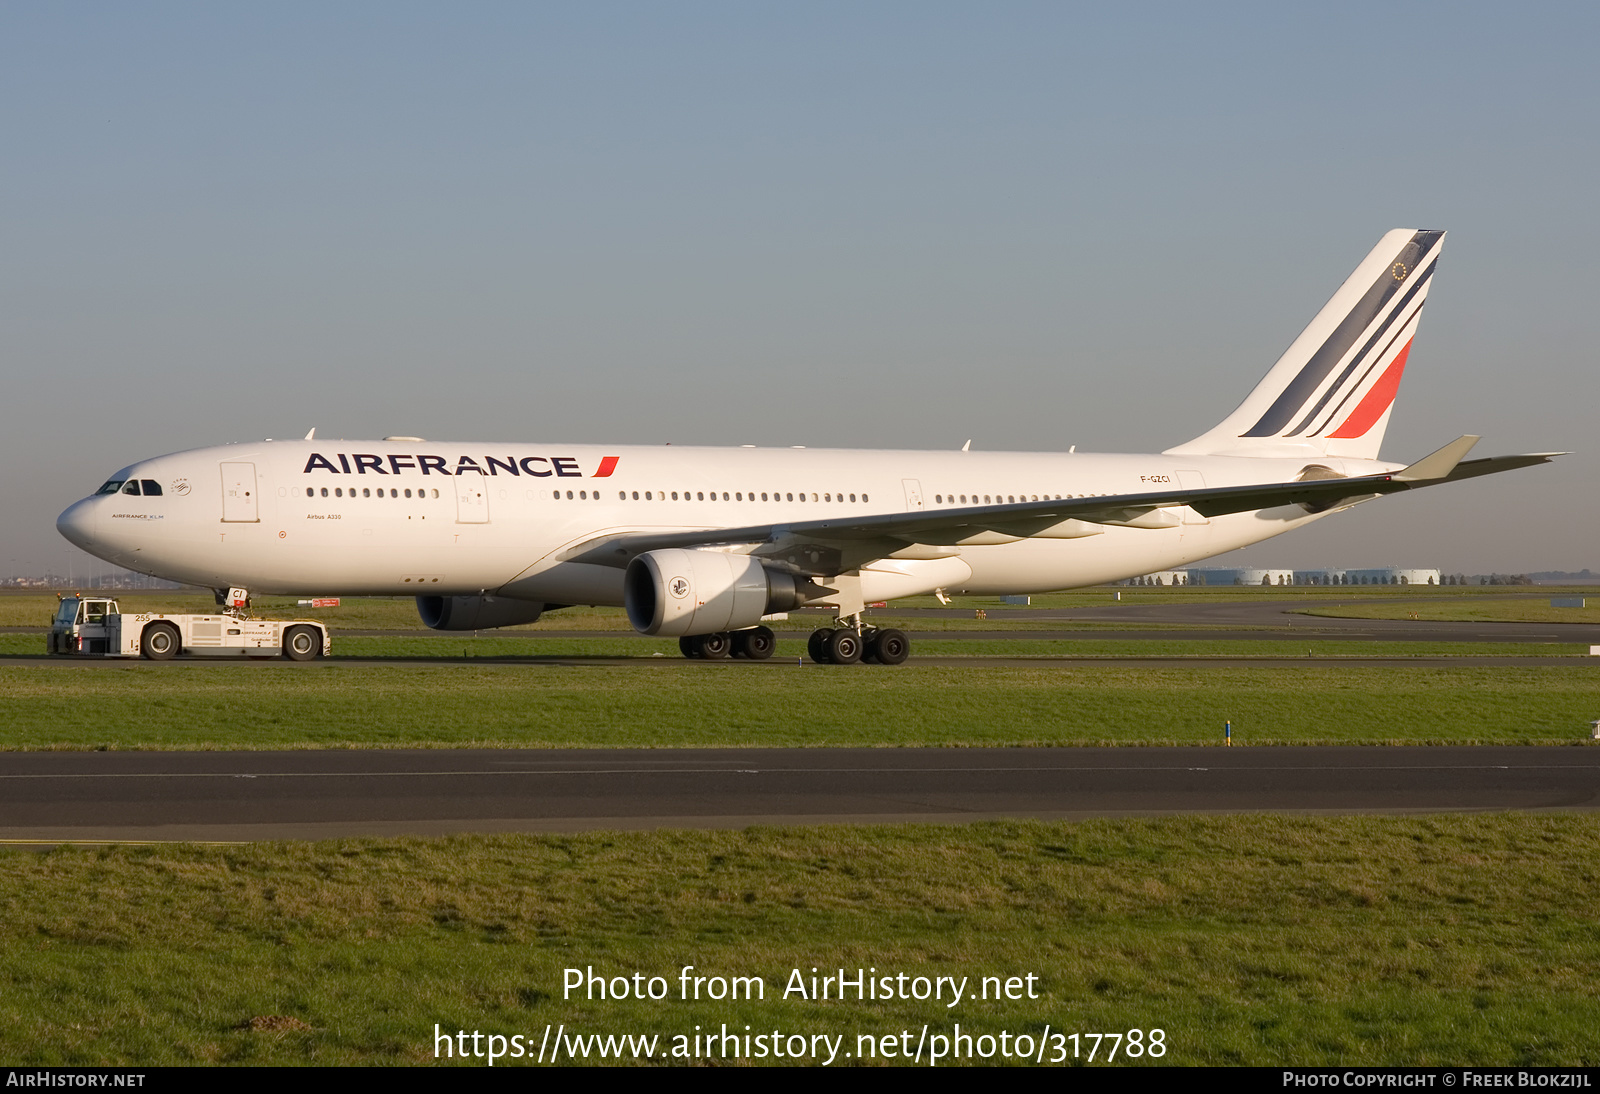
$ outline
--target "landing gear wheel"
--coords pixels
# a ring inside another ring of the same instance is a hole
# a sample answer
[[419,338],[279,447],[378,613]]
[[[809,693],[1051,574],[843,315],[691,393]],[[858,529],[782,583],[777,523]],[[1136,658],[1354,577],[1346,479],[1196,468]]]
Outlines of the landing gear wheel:
[[775,649],[775,636],[771,629],[764,626],[754,628],[733,633],[733,651],[735,656],[756,660],[765,660],[771,657]]
[[879,664],[875,642],[876,635],[880,633],[878,628],[864,628],[861,633],[863,648],[861,662],[867,664]]
[[829,642],[834,632],[827,628],[821,628],[813,632],[808,639],[807,650],[809,656],[814,663],[821,664],[831,663],[831,657],[829,651]]
[[284,634],[283,645],[284,656],[290,660],[299,662],[310,661],[320,655],[322,643],[320,637],[314,628],[305,626],[296,626],[288,629]]
[[176,627],[170,623],[156,622],[146,627],[142,635],[141,644],[141,653],[144,658],[156,661],[172,660],[181,651],[181,637]]
[[874,632],[868,646],[871,657],[878,662],[887,665],[898,665],[904,663],[909,655],[909,641],[904,633],[896,629],[886,628]]
[[712,660],[719,660],[726,659],[731,654],[732,642],[729,634],[725,632],[714,633],[698,636],[700,655],[703,659]]
[[863,644],[859,635],[852,629],[840,629],[832,632],[827,643],[829,659],[833,664],[852,664],[860,661],[863,651]]
[[702,655],[699,644],[700,636],[683,636],[678,639],[678,643],[681,654],[688,659],[699,659]]

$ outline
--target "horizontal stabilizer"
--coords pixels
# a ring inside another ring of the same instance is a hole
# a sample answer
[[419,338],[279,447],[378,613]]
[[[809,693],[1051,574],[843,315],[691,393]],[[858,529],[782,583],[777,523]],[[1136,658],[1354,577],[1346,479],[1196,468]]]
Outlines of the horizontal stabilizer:
[[1500,456],[1462,462],[1441,479],[1432,480],[1418,485],[1432,485],[1436,483],[1461,481],[1466,479],[1550,462],[1557,457],[1570,454],[1569,452],[1549,452]]
[[1455,468],[1480,438],[1472,435],[1465,435],[1419,460],[1393,476],[1397,481],[1410,482],[1432,481],[1445,479]]

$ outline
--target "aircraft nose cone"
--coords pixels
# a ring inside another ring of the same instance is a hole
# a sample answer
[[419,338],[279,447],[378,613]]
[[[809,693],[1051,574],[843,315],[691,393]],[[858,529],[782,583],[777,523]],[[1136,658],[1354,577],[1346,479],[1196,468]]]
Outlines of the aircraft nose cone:
[[96,498],[86,498],[69,507],[58,518],[56,525],[59,532],[70,542],[81,549],[92,552],[96,537],[98,520]]

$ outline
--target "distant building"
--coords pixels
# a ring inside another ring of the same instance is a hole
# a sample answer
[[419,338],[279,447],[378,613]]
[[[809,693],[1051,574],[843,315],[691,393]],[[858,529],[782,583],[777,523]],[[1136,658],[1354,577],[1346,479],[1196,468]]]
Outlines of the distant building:
[[1296,584],[1294,571],[1286,569],[1238,568],[1207,568],[1188,570],[1189,584],[1212,586],[1257,586],[1264,585],[1279,586]]
[[1369,585],[1439,585],[1443,583],[1439,569],[1391,568],[1298,570],[1266,568],[1202,568],[1161,571],[1124,581],[1118,584],[1157,586],[1346,586]]

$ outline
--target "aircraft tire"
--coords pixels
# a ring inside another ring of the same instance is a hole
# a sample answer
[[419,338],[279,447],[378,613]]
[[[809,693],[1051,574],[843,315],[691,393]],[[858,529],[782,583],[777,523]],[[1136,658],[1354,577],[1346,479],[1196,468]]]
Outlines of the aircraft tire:
[[752,660],[765,660],[770,658],[775,650],[775,636],[771,629],[764,626],[758,627],[737,632],[733,634],[734,655]]
[[909,655],[909,640],[902,631],[890,627],[874,632],[868,647],[874,660],[879,663],[887,665],[898,665],[904,663]]
[[320,655],[322,646],[321,637],[314,628],[306,626],[293,626],[284,633],[283,642],[283,655],[290,660],[300,662],[313,660]]
[[700,636],[685,635],[678,638],[678,643],[681,654],[688,659],[700,659],[702,655],[699,642]]
[[863,644],[859,635],[852,629],[844,628],[832,632],[827,641],[827,650],[831,663],[845,665],[860,662],[863,652]]
[[181,637],[176,627],[169,623],[155,622],[147,626],[141,634],[141,655],[146,659],[157,661],[171,660],[181,652]]
[[865,664],[879,664],[874,637],[880,632],[878,628],[864,628],[861,633],[862,645],[862,651],[861,662]]
[[828,651],[829,641],[834,632],[828,628],[820,628],[812,632],[808,639],[807,650],[812,662],[819,664],[826,664],[831,663],[831,657]]
[[700,657],[707,660],[721,660],[729,657],[732,647],[732,640],[727,632],[718,632],[699,636]]

